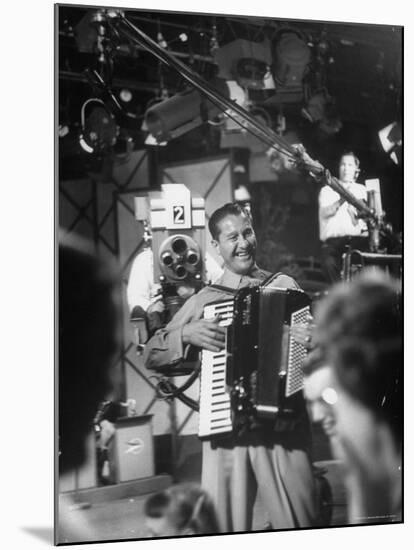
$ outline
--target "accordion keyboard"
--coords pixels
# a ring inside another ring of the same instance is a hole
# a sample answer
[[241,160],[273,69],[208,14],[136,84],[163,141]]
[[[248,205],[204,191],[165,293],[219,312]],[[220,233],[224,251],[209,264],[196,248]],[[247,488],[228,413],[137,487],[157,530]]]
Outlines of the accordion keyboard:
[[[232,432],[232,422],[230,404],[230,396],[226,389],[226,346],[223,350],[217,353],[206,350],[202,350],[201,363],[200,392],[199,427],[199,437],[209,437],[221,434]],[[205,306],[204,311],[204,319],[211,319],[218,315],[220,316],[219,325],[225,327],[231,324],[233,316],[233,299],[231,299]]]

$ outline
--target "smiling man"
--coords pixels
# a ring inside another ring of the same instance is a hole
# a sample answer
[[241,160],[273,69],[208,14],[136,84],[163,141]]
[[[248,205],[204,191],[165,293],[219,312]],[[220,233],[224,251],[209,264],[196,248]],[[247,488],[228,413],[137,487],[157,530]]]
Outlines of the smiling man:
[[[222,531],[227,532],[251,531],[255,498],[258,492],[267,512],[269,521],[273,529],[285,529],[313,526],[317,513],[315,486],[309,455],[309,425],[304,402],[303,410],[296,423],[287,432],[276,431],[272,422],[265,423],[240,435],[233,434],[216,440],[203,442],[202,485],[211,495],[217,509]],[[165,328],[157,331],[147,344],[144,353],[145,365],[150,369],[169,368],[184,363],[203,349],[217,352],[224,349],[225,333],[218,319],[211,320],[203,319],[204,306],[209,303],[230,298],[228,294],[247,286],[258,285],[272,275],[258,267],[255,260],[257,244],[251,218],[247,212],[236,203],[228,203],[214,212],[210,218],[209,225],[213,245],[224,262],[224,272],[215,285],[206,287],[186,302]],[[279,272],[272,281],[272,286],[298,289],[296,282],[289,276]]]
[[252,227],[250,218],[240,211],[238,207],[224,207],[215,212],[212,216],[209,223],[209,228],[213,238],[212,243],[218,253],[221,257],[227,269],[237,274],[245,275],[250,273],[255,266],[255,260],[257,244],[255,234]]

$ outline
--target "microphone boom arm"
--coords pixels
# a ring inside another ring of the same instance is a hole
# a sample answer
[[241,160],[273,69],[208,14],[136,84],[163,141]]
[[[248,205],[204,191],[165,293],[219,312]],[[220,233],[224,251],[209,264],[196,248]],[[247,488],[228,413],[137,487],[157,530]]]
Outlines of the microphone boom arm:
[[354,206],[360,215],[369,220],[371,225],[378,227],[382,222],[371,208],[362,201],[358,199],[341,185],[338,179],[333,177],[321,164],[310,157],[303,146],[290,144],[270,128],[262,124],[256,119],[244,108],[221,94],[194,71],[159,45],[142,31],[130,22],[121,11],[117,10],[116,16],[108,18],[110,25],[114,26],[130,40],[145,48],[167,66],[173,68],[188,82],[238,124],[273,149],[283,153],[299,167],[303,168],[318,179],[323,179],[325,183],[334,189],[345,201]]

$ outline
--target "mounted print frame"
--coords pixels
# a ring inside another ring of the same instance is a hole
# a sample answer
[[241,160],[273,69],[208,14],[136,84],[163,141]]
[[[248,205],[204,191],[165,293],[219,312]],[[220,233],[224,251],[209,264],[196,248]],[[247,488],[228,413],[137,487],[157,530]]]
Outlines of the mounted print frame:
[[[214,544],[231,544],[243,533],[243,545],[255,534],[266,533],[275,545],[290,531],[309,533],[336,527],[403,524],[403,357],[402,353],[403,233],[403,26],[291,18],[270,16],[188,12],[93,5],[55,4],[56,182],[58,262],[58,358],[56,369],[55,544],[144,541],[214,536]],[[166,216],[174,193],[190,224],[171,226]],[[295,392],[290,396],[284,386],[295,375]]]

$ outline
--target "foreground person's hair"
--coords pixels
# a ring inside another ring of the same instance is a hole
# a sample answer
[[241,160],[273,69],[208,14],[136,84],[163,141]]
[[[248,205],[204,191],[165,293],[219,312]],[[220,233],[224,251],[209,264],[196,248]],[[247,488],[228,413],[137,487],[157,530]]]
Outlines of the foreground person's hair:
[[212,534],[220,531],[216,513],[213,503],[210,497],[201,487],[196,484],[189,483],[172,486],[168,489],[152,495],[145,503],[145,516],[152,518],[160,518],[165,517],[179,531],[195,534]]
[[316,314],[317,330],[317,339],[325,357],[334,368],[339,382],[345,390],[389,424],[396,442],[401,442],[402,422],[402,402],[403,398],[402,377],[403,348],[402,341],[402,298],[398,282],[379,272],[366,272],[348,283],[339,283],[321,304]]
[[59,468],[61,474],[82,464],[85,458],[85,438],[92,428],[92,423],[99,404],[106,396],[112,385],[113,380],[111,370],[114,354],[117,350],[119,339],[119,301],[116,275],[109,266],[94,255],[83,242],[70,240],[61,242],[59,246],[58,282],[58,325],[59,329],[58,346],[59,351],[58,382]]

